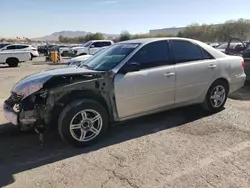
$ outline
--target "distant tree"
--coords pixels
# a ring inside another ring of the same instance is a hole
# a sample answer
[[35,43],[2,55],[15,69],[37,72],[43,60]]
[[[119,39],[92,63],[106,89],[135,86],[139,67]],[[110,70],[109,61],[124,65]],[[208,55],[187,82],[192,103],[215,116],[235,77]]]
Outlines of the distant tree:
[[90,34],[85,35],[85,41],[87,42],[91,40],[103,40],[104,38],[103,34],[99,33],[95,33],[95,34],[90,33]]
[[120,35],[118,40],[121,41],[130,40],[131,38],[131,34],[127,31],[122,31]]
[[7,40],[5,38],[1,38],[0,42],[3,42]]

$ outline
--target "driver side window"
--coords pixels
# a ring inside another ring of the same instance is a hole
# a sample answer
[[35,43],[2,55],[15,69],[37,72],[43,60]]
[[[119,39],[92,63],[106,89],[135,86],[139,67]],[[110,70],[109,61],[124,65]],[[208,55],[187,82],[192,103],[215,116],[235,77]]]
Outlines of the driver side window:
[[96,42],[92,44],[91,45],[92,48],[97,48],[102,47],[102,46],[101,42]]
[[139,63],[140,65],[140,69],[144,69],[171,64],[170,52],[169,47],[167,41],[159,41],[155,42],[148,44],[140,49],[129,61],[129,63]]

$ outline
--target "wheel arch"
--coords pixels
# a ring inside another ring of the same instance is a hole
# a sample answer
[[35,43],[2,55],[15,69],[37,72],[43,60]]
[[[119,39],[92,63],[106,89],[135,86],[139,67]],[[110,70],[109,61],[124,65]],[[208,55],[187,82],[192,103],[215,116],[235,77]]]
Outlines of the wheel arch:
[[225,83],[227,88],[226,87],[228,93],[230,90],[229,82],[226,78],[222,77],[221,77],[219,78],[218,78],[212,82],[209,88],[216,82],[219,81],[221,81]]
[[203,94],[201,99],[199,100],[204,101],[206,98],[206,96],[209,90],[214,83],[218,81],[221,81],[225,82],[225,83],[227,87],[227,91],[228,93],[230,89],[229,82],[226,78],[222,77],[215,79],[214,81],[210,83],[209,87],[204,91],[204,94]]
[[110,121],[112,117],[111,109],[108,103],[102,95],[101,93],[92,91],[90,90],[75,90],[66,94],[57,101],[56,102],[56,108],[52,111],[54,112],[56,117],[60,117],[59,116],[65,107],[66,106],[70,103],[76,100],[83,99],[87,99],[95,101],[101,104],[106,110],[108,114]]
[[18,63],[19,61],[20,60],[16,57],[9,57],[6,59],[6,63],[8,63],[8,61],[15,60],[17,60]]

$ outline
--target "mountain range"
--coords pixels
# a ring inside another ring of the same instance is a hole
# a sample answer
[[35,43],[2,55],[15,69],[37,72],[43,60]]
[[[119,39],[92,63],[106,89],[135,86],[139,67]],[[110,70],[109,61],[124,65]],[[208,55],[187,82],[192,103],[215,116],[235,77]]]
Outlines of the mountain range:
[[[49,41],[57,41],[59,40],[59,36],[68,37],[75,37],[84,36],[88,34],[91,34],[91,32],[81,31],[58,31],[60,32],[55,32],[49,35],[48,35],[41,37],[36,38],[32,38],[32,40],[36,40]],[[119,35],[117,34],[111,34],[101,33],[103,34],[105,38],[111,37],[114,38],[112,37],[116,37]]]

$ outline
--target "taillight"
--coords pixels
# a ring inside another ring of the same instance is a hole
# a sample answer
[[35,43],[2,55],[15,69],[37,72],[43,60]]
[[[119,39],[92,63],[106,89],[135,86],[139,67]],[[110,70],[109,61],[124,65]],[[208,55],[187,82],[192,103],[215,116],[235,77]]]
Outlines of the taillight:
[[245,63],[246,62],[242,61],[242,66],[244,70],[245,67]]

